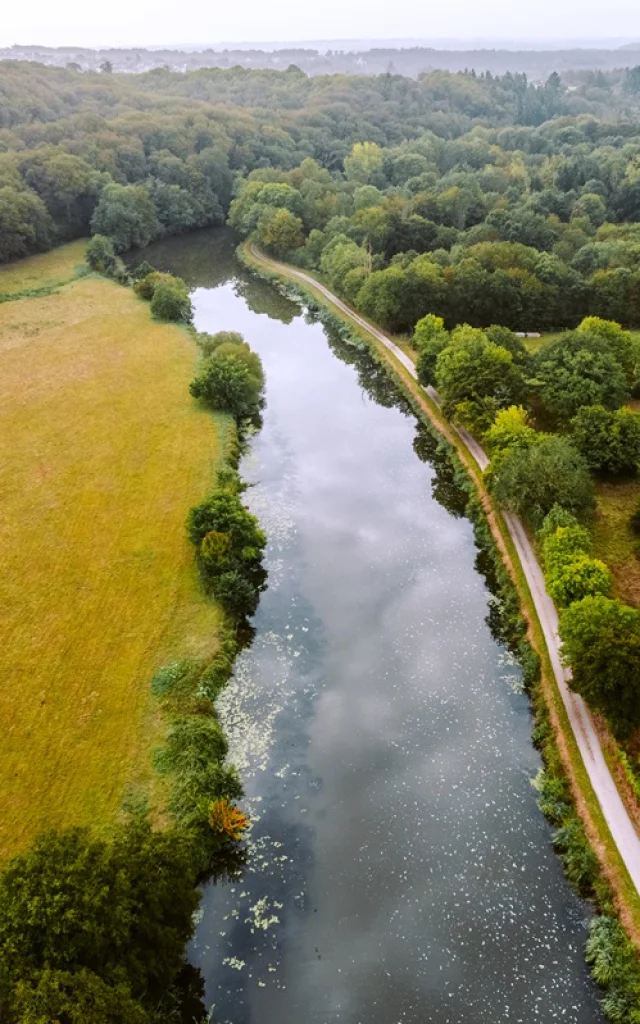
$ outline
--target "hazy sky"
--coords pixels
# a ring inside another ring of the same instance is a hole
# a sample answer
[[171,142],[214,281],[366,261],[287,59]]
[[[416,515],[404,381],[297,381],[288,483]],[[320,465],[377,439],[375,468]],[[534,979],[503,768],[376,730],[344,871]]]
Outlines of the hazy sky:
[[93,4],[83,0],[3,0],[0,21],[0,45],[37,43],[54,46],[68,44],[91,46],[196,43],[204,44],[230,40],[277,40],[421,38],[533,39],[537,40],[617,38],[640,39],[640,3],[636,0],[446,0],[308,0],[150,0],[109,0]]

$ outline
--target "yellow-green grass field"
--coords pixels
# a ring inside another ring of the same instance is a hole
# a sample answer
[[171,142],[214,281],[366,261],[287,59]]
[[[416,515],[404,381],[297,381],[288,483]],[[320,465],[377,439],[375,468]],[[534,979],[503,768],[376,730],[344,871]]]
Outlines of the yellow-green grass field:
[[597,488],[597,511],[594,526],[594,554],[608,565],[614,577],[614,591],[616,596],[630,605],[640,606],[640,550],[639,539],[633,533],[629,525],[632,514],[640,502],[640,479],[633,478],[621,481],[599,482]]
[[[193,340],[177,326],[153,323],[147,303],[137,299],[131,290],[94,276],[67,283],[58,294],[0,304],[0,724],[0,860],[25,846],[39,829],[75,823],[101,825],[115,819],[127,794],[148,789],[155,804],[150,754],[163,725],[150,697],[149,682],[154,669],[169,658],[214,650],[220,625],[219,612],[202,595],[184,525],[189,507],[209,491],[230,421],[199,409],[187,393],[197,356]],[[0,291],[45,279],[60,280],[78,262],[83,250],[75,244],[0,271]]]
[[77,271],[83,266],[86,240],[79,240],[33,258],[22,260],[8,266],[0,267],[0,295],[8,295],[33,290],[56,287],[73,279]]

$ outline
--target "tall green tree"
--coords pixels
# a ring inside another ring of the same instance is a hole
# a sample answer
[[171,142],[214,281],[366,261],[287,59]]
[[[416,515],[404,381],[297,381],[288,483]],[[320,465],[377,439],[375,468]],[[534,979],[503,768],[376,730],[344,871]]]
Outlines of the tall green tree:
[[111,238],[116,252],[124,251],[135,246],[145,246],[158,234],[158,224],[153,203],[146,188],[138,185],[121,185],[114,183],[106,186],[103,190],[91,220],[91,233],[104,235]]
[[617,601],[602,596],[588,597],[569,606],[562,614],[560,624],[563,658],[572,670],[571,687],[585,698],[589,706],[605,715],[619,736],[624,736],[640,722],[640,612]]

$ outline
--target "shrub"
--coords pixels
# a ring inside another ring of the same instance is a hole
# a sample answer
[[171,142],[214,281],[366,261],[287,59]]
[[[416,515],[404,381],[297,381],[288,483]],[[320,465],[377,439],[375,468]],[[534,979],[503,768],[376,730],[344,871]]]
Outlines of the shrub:
[[635,535],[640,535],[640,504],[639,502],[635,509],[630,518],[629,524],[632,531]]
[[209,824],[214,833],[219,833],[231,841],[239,841],[250,823],[247,816],[225,799],[218,799],[210,804],[209,811]]
[[606,990],[603,1008],[609,1019],[615,1022],[628,1022],[636,1024],[640,1018],[640,967],[635,946],[627,937],[620,923],[613,917],[607,914],[596,917],[592,920],[586,948],[586,960],[591,967],[594,980]]
[[193,314],[192,305],[186,287],[176,279],[176,283],[163,281],[156,283],[151,301],[151,313],[157,319],[166,321],[187,323],[192,320]]
[[164,275],[157,271],[153,270],[143,277],[136,279],[134,286],[134,292],[141,298],[150,301],[153,296],[156,284],[166,276],[171,275]]
[[200,557],[207,573],[212,574],[222,572],[228,566],[230,549],[230,534],[217,531],[210,531],[203,539],[200,546]]
[[94,270],[108,276],[115,270],[116,264],[116,255],[111,239],[103,235],[94,235],[87,244],[86,251],[86,259],[90,267]]
[[155,755],[154,760],[159,771],[164,774],[172,773],[176,775],[198,771],[206,771],[212,762],[223,762],[227,753],[227,741],[217,720],[213,717],[191,716],[177,719],[173,723],[165,744]]
[[598,862],[595,854],[590,846],[582,824],[577,815],[574,811],[567,821],[554,832],[552,839],[554,847],[561,856],[566,874],[569,879],[583,895],[591,895],[594,884],[598,876]]
[[[262,374],[258,375],[244,357],[236,353],[218,351],[206,361],[190,386],[190,391],[193,397],[202,398],[216,410],[229,413],[237,419],[254,416],[262,406],[263,381]],[[228,346],[236,348],[240,346]]]
[[[538,533],[539,538],[544,542],[549,537],[554,534],[559,527],[573,527],[579,525],[577,518],[567,509],[557,502],[545,517]],[[589,534],[585,530],[585,537],[589,538],[587,546],[582,549],[586,551],[590,551],[591,543]]]
[[147,260],[144,260],[137,265],[131,272],[132,281],[137,282],[153,273],[157,273],[156,268],[151,265]]

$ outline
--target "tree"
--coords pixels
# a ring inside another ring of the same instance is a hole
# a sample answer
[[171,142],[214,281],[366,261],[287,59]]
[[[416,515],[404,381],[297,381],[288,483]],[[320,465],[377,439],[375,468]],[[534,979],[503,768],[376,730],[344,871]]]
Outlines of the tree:
[[640,612],[621,603],[603,596],[589,596],[571,605],[562,613],[560,624],[563,661],[572,668],[571,688],[582,695],[591,708],[605,714],[618,736],[625,736],[640,720]]
[[113,183],[105,185],[91,220],[91,233],[105,235],[111,238],[116,252],[120,252],[135,246],[145,247],[158,234],[158,225],[154,206],[148,192],[142,185],[121,185]]
[[30,982],[20,981],[16,986],[11,1018],[24,1024],[48,1024],[52,1021],[63,1021],[67,1024],[128,1024],[152,1024],[152,1017],[138,1001],[133,998],[126,983],[107,983],[94,972],[83,968],[77,971],[58,971],[46,969],[39,973]]
[[116,257],[111,239],[96,233],[87,244],[85,253],[87,262],[92,269],[100,273],[110,276],[116,268]]
[[[13,987],[23,985],[42,990],[50,1004],[70,1002],[76,1006],[98,1004],[106,1021],[112,1021],[118,997],[132,1024],[146,1019],[132,1011],[128,994],[150,1007],[165,992],[183,963],[184,947],[193,930],[193,913],[200,899],[195,888],[189,843],[170,831],[154,832],[147,823],[136,822],[120,829],[110,843],[92,837],[86,829],[75,828],[39,835],[28,851],[13,858],[0,876],[0,959]],[[18,999],[28,1005],[29,993],[26,987],[19,990]],[[64,975],[78,975],[74,982]],[[113,988],[111,998],[104,987]]]
[[302,220],[285,208],[268,207],[261,213],[257,227],[257,240],[267,250],[281,256],[286,255],[290,250],[299,248],[304,244],[303,227]]
[[30,190],[18,189],[12,186],[0,187],[0,262],[7,262],[50,247],[54,234],[54,226],[46,207],[39,197]]
[[630,386],[626,373],[617,356],[601,335],[586,331],[573,331],[539,351],[536,361],[536,377],[541,381],[540,392],[547,409],[560,421],[568,421],[584,406],[600,405],[610,409],[618,408],[630,395]]
[[424,387],[436,385],[435,372],[438,355],[451,341],[449,333],[445,330],[443,318],[428,314],[417,322],[413,337],[413,346],[417,349],[419,354],[416,363],[416,369],[419,381]]
[[539,527],[554,505],[559,504],[582,519],[592,512],[595,504],[593,486],[587,464],[582,455],[563,437],[552,435],[543,435],[542,440],[530,447],[508,449],[493,472],[492,489],[498,500],[504,506],[529,519],[535,527]]
[[486,430],[492,422],[497,410],[517,403],[524,393],[524,381],[521,373],[514,364],[512,355],[504,349],[491,343],[482,331],[465,326],[453,332],[451,344],[442,350],[436,361],[435,378],[446,416],[455,416],[457,408],[464,402],[474,403],[482,416],[477,425]]
[[193,397],[202,398],[216,410],[229,413],[238,419],[253,415],[260,408],[261,390],[247,368],[233,356],[218,356],[214,355],[206,361],[198,375],[190,385],[190,391]]
[[578,554],[560,566],[546,577],[547,589],[554,602],[561,607],[566,607],[574,602],[582,600],[586,596],[609,595],[612,587],[612,576],[604,563],[600,560],[592,558],[585,554]]
[[588,406],[582,408],[570,423],[573,442],[578,450],[582,453],[592,470],[616,474],[636,472],[640,461],[640,417],[629,409],[624,408],[612,412],[602,406]]
[[211,356],[206,359],[199,373],[190,386],[190,393],[197,398],[201,397],[215,409],[229,413],[238,419],[255,415],[261,407],[264,384],[264,375],[260,359],[245,343],[237,344],[227,342],[215,347]]
[[492,324],[485,329],[486,336],[492,343],[501,347],[510,352],[515,364],[526,366],[530,361],[530,356],[522,340],[513,331],[506,327],[495,324]]
[[199,547],[208,533],[212,531],[229,534],[231,549],[235,551],[258,548],[262,550],[266,544],[265,534],[260,530],[257,519],[245,508],[237,495],[226,491],[218,491],[190,510],[187,522],[187,530],[192,543]]
[[196,337],[196,341],[201,352],[205,358],[214,354],[214,352],[224,344],[242,345],[244,341],[243,335],[238,332],[228,331],[220,331],[212,335],[205,332],[197,332]]
[[71,153],[63,152],[57,147],[49,145],[25,153],[20,159],[20,169],[25,182],[44,202],[56,226],[56,240],[70,239],[88,233],[90,219],[96,203],[96,198],[104,180],[102,175],[84,159]]
[[358,182],[362,184],[375,184],[381,174],[384,162],[384,155],[382,149],[374,142],[358,143],[352,147],[351,152],[344,162],[345,173],[348,180]]
[[628,377],[632,377],[635,356],[633,339],[631,333],[623,329],[620,324],[615,321],[603,319],[596,316],[590,316],[583,319],[576,329],[578,335],[591,335],[601,339],[601,343],[616,359],[623,368]]
[[537,443],[543,437],[531,425],[527,411],[521,406],[512,406],[499,411],[493,423],[484,436],[484,442],[487,449],[493,457],[508,449],[515,448],[527,448]]
[[213,578],[211,588],[214,596],[231,616],[238,618],[250,617],[255,613],[259,600],[260,588],[256,586],[245,576],[237,570],[230,570]]

